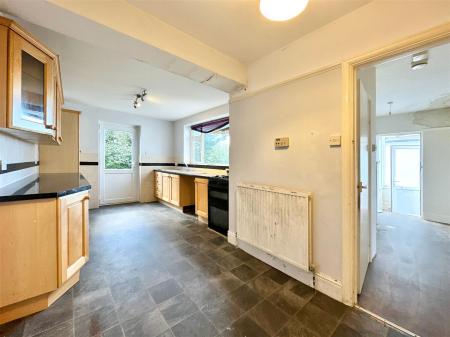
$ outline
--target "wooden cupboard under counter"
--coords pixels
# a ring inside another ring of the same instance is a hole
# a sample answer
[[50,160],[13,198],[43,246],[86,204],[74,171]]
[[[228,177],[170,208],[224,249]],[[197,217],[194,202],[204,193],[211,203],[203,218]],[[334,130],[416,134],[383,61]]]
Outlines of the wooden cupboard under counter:
[[202,178],[195,178],[195,213],[198,217],[200,221],[208,223],[208,179]]
[[[89,260],[89,219],[88,192],[90,185],[81,177],[77,183],[71,184],[67,174],[60,174],[59,178],[55,174],[38,176],[41,180],[36,182],[36,188],[29,194],[13,193],[7,196],[6,191],[0,188],[0,324],[46,309],[76,283],[79,279],[80,268]],[[58,178],[62,183],[64,188],[58,188],[50,184],[57,184]],[[45,181],[49,181],[49,185],[45,186]],[[32,182],[25,186],[31,186]],[[50,192],[51,187],[54,192]]]

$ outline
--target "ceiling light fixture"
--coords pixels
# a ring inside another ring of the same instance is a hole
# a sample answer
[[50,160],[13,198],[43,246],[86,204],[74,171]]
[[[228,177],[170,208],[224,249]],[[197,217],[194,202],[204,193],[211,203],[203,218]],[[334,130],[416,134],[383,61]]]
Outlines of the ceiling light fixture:
[[421,69],[427,65],[428,63],[428,53],[427,51],[423,51],[412,55],[411,64],[411,69],[416,70]]
[[259,7],[261,12],[263,16],[272,21],[286,21],[291,19],[299,15],[305,9],[308,4],[309,0],[260,0]]
[[140,93],[136,94],[136,96],[133,102],[133,108],[135,108],[135,109],[140,107],[145,98],[148,94],[147,90],[145,89],[143,89]]

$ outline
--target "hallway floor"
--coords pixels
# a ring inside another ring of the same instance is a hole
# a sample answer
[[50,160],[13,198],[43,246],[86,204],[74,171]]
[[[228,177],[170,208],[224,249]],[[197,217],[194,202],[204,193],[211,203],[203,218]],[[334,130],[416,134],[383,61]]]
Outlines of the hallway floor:
[[374,260],[369,266],[362,292],[359,299],[359,305],[413,332],[425,337],[437,337],[450,336],[450,226],[426,221],[418,217],[389,213],[380,213],[378,217],[377,240],[377,255]]
[[46,311],[0,326],[0,336],[51,337],[207,337],[265,337],[269,336],[288,337],[399,337],[403,335],[387,327],[359,311],[349,308],[276,270],[227,243],[223,237],[209,230],[190,216],[184,215],[162,205],[153,203],[105,207],[91,212],[91,260],[82,270],[80,282]]

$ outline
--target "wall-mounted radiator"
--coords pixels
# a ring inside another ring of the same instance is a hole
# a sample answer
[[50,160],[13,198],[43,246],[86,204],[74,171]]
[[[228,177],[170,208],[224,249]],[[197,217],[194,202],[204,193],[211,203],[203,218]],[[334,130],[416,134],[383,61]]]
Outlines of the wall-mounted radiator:
[[312,219],[311,212],[311,193],[304,193],[275,187],[246,184],[238,184],[237,189],[237,238],[263,251],[304,270],[310,270],[312,257],[311,232]]

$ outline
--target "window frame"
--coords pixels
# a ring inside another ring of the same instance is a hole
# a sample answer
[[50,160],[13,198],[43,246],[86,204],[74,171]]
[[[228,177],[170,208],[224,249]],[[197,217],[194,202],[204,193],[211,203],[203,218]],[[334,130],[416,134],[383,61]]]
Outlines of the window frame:
[[[192,165],[219,166],[217,167],[228,166],[229,164],[229,155],[228,158],[228,163],[224,164],[225,163],[206,163],[205,160],[205,133],[203,133],[193,130],[189,126],[187,129],[189,133],[189,163]],[[201,160],[202,161],[198,162],[195,159],[194,132],[198,132],[200,134],[201,144],[201,149],[202,149],[200,154]],[[229,133],[229,129],[228,131],[228,138],[230,137]],[[229,128],[229,124],[226,126]]]

